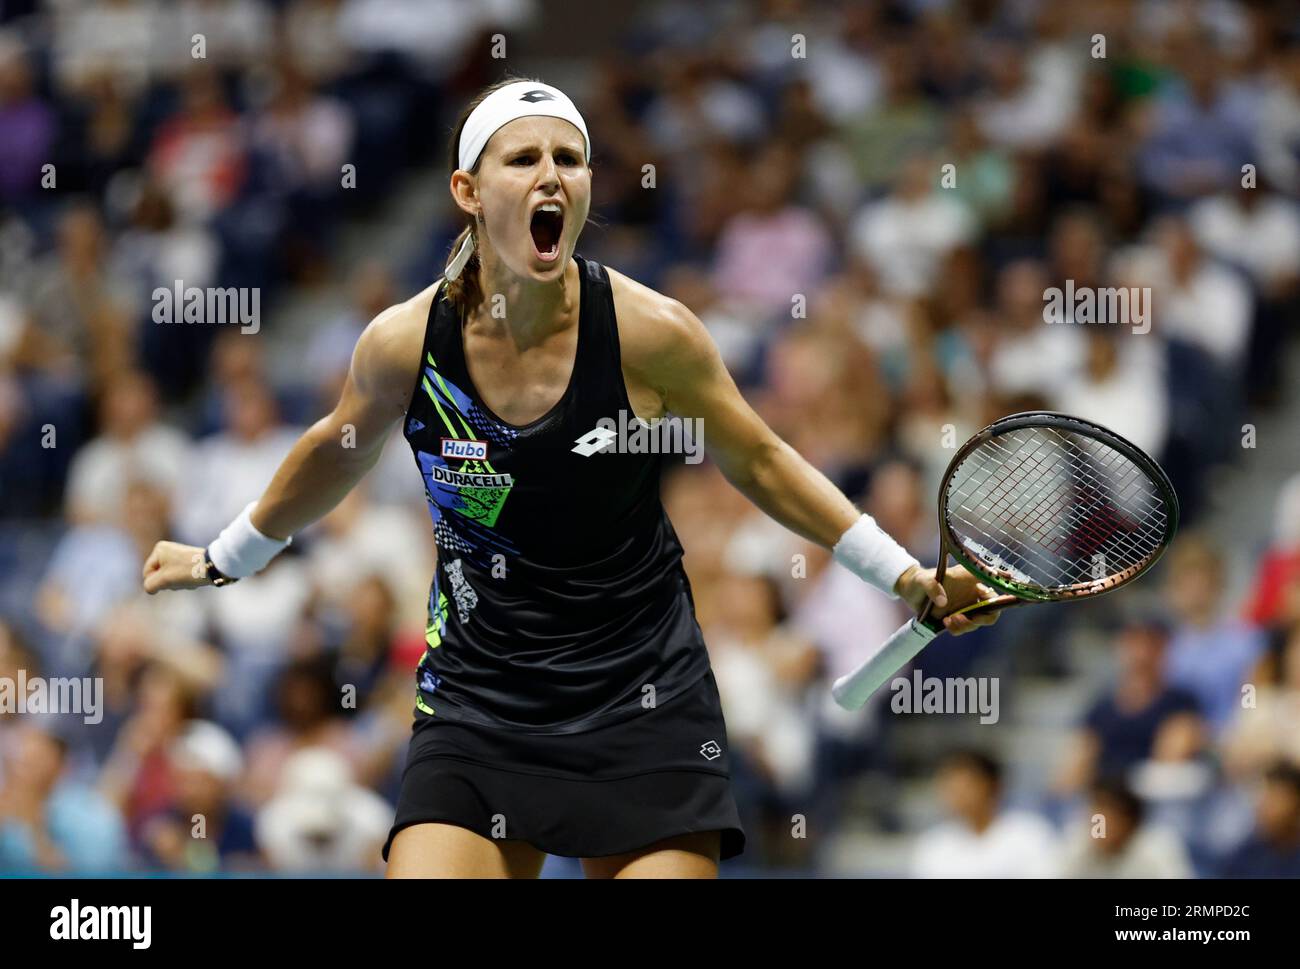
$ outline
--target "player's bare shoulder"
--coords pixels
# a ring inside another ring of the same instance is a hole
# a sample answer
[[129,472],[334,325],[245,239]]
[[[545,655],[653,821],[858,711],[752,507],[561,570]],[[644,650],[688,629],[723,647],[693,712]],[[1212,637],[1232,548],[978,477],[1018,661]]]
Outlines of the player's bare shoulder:
[[430,308],[442,280],[402,302],[389,307],[377,315],[367,326],[358,340],[351,364],[351,380],[362,393],[387,400],[403,414],[409,402],[410,388],[420,365],[420,357]]
[[643,380],[651,387],[663,388],[673,373],[693,369],[716,352],[712,339],[703,324],[690,309],[677,300],[660,293],[612,269],[608,269],[615,307],[623,366],[628,375]]

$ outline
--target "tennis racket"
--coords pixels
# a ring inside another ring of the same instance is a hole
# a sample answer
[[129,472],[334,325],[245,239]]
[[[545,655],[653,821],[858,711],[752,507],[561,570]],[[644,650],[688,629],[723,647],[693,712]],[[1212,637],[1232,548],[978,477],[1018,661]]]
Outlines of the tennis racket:
[[[950,461],[939,491],[940,549],[936,577],[942,583],[949,553],[974,576],[1003,593],[954,611],[958,613],[1003,609],[1032,602],[1052,602],[1093,598],[1133,581],[1155,563],[1168,546],[1176,530],[1179,513],[1177,497],[1165,472],[1138,447],[1102,426],[1057,412],[1024,412],[998,420],[967,441]],[[929,618],[934,603],[928,602],[920,616],[909,621],[851,672],[835,681],[831,691],[841,707],[856,709],[943,630],[941,621]]]

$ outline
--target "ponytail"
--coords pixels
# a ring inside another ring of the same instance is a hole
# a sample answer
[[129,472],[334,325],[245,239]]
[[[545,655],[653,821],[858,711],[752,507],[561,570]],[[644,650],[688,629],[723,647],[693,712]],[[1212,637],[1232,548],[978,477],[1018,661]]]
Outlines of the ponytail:
[[480,261],[477,240],[473,240],[471,254],[458,274],[453,277],[450,271],[453,263],[461,249],[473,232],[475,225],[471,222],[461,230],[452,245],[444,271],[446,297],[464,316],[474,310],[482,301],[483,295],[480,289],[479,275]]

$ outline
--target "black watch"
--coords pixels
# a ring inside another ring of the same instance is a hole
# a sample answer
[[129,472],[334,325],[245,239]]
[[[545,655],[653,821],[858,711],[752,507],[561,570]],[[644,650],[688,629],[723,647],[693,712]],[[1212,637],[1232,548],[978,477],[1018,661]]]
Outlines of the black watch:
[[232,584],[240,580],[236,577],[229,577],[220,572],[213,562],[211,558],[209,550],[205,548],[204,553],[204,560],[206,576],[212,585],[216,587],[220,587]]

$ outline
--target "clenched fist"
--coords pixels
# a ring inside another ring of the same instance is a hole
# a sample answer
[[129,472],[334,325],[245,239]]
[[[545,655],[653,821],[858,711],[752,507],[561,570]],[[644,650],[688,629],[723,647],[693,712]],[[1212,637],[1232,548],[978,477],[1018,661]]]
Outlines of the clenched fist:
[[205,565],[205,549],[167,541],[158,541],[154,547],[143,568],[143,588],[150,595],[160,591],[190,589],[212,584],[207,577]]

